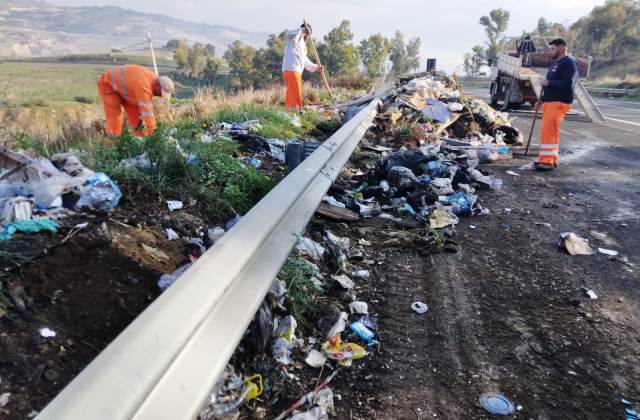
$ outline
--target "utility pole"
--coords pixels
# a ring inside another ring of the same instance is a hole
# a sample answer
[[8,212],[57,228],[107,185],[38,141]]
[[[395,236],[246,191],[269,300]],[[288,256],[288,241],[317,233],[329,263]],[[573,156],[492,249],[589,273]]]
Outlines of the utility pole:
[[148,40],[151,52],[154,69],[156,76],[159,76],[158,68],[157,65],[151,37],[150,30],[148,33]]

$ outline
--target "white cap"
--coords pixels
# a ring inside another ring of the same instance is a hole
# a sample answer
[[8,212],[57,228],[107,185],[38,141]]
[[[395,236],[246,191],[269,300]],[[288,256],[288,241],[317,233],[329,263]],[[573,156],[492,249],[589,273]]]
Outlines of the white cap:
[[168,98],[170,98],[173,93],[175,89],[175,85],[173,81],[169,77],[163,76],[158,78],[158,82],[160,86],[162,92],[162,96]]

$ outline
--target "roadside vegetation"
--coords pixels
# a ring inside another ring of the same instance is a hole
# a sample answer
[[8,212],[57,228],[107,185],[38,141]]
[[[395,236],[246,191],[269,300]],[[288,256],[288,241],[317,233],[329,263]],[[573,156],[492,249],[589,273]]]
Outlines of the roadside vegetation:
[[[637,76],[640,71],[640,0],[611,0],[602,5],[594,7],[590,13],[570,25],[550,21],[543,17],[539,18],[536,27],[529,31],[524,31],[523,35],[554,37],[562,37],[567,41],[571,54],[577,57],[592,58],[592,70],[590,78],[596,80],[600,87],[616,87],[617,80],[624,81],[629,79],[637,87]],[[484,27],[487,37],[486,45],[477,45],[464,56],[464,68],[467,75],[476,76],[488,61],[495,58],[500,49],[500,45],[509,26],[510,14],[505,8],[492,9],[489,14],[480,18],[479,23]],[[609,79],[614,77],[616,81]]]

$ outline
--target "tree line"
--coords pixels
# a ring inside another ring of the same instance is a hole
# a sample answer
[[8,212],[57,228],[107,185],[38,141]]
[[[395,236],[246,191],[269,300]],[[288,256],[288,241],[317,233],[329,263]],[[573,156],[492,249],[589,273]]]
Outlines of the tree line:
[[[388,72],[397,75],[402,75],[419,69],[421,40],[417,36],[406,41],[401,31],[396,31],[393,38],[387,38],[378,33],[372,35],[356,44],[349,20],[343,20],[338,26],[325,35],[321,41],[315,41],[320,59],[329,76],[354,76],[363,74],[373,79]],[[260,88],[275,83],[279,83],[282,79],[281,69],[286,41],[286,30],[278,34],[270,34],[264,47],[258,48],[236,41],[229,45],[223,56],[227,63],[236,86]],[[173,52],[179,71],[186,75],[213,82],[221,62],[215,58],[215,48],[211,45],[195,44],[191,47],[185,40],[171,40],[167,45]],[[309,45],[309,53],[312,58],[312,47]]]
[[[613,63],[623,58],[636,55],[640,46],[640,0],[608,0],[604,5],[595,7],[591,12],[568,27],[560,23],[548,21],[545,17],[540,17],[535,28],[530,31],[523,31],[523,35],[562,37],[567,41],[570,51],[574,56],[587,58],[591,57],[595,61],[607,61]],[[489,15],[481,17],[479,23],[484,26],[487,37],[485,45],[477,45],[473,47],[471,52],[464,55],[464,68],[466,73],[470,75],[477,75],[481,67],[496,57],[500,51],[501,43],[508,26],[510,15],[508,11],[500,8],[491,10]]]

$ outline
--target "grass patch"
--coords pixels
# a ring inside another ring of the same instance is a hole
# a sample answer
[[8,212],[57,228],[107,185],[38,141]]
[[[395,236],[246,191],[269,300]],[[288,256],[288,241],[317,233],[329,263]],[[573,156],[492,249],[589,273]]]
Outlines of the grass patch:
[[[81,155],[89,167],[108,173],[117,181],[126,184],[142,185],[166,199],[176,199],[183,200],[196,199],[206,214],[212,221],[223,223],[238,214],[244,214],[273,187],[273,181],[255,169],[244,165],[236,159],[239,155],[237,142],[227,140],[217,140],[211,143],[205,143],[192,138],[178,140],[170,134],[172,128],[160,127],[155,134],[142,141],[126,133],[116,140],[115,146],[101,144],[96,147],[91,155],[87,154]],[[146,167],[135,167],[120,164],[122,160],[132,158],[143,154],[148,154],[150,164]]]
[[92,104],[96,103],[96,99],[84,96],[75,96],[74,99],[77,102],[87,104]]
[[308,263],[303,260],[289,257],[283,266],[278,276],[279,279],[285,282],[288,292],[288,308],[293,316],[300,324],[305,325],[314,315],[318,313],[320,304],[319,300],[322,292],[312,281],[315,273],[313,269]]

